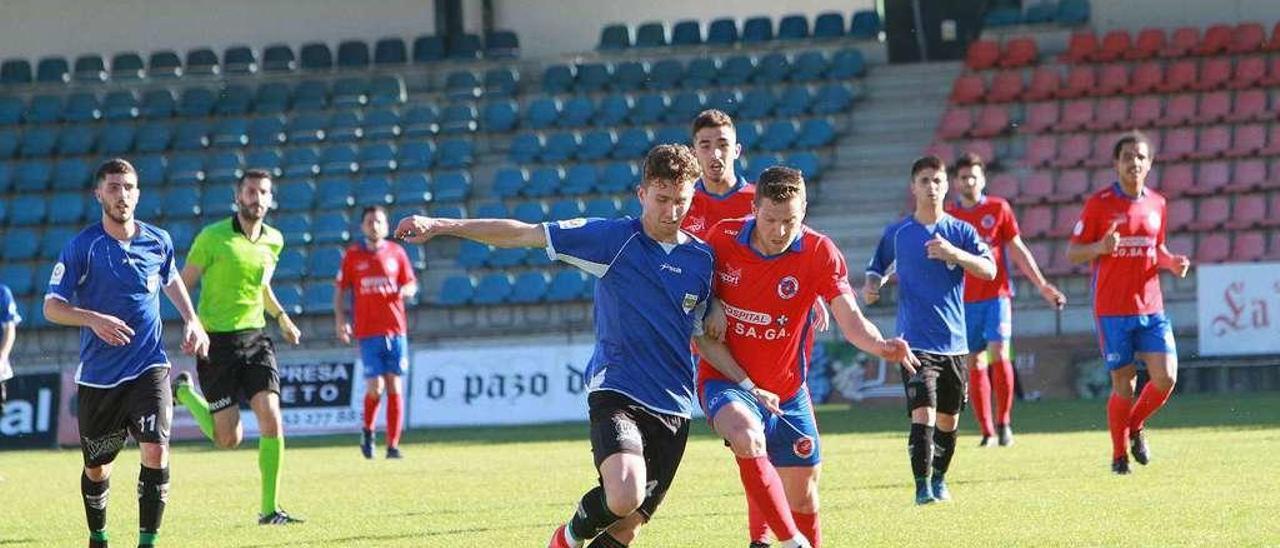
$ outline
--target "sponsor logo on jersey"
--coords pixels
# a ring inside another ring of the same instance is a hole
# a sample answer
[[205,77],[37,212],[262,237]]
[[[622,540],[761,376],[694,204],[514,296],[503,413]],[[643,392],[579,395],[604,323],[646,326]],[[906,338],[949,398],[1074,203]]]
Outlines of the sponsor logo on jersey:
[[762,326],[768,326],[773,323],[773,319],[771,315],[767,313],[752,311],[736,307],[725,302],[722,303],[727,317],[745,323]]
[[716,273],[719,275],[721,283],[731,286],[736,286],[741,282],[742,270],[739,268],[734,268],[730,266],[726,266],[724,270]]
[[59,262],[54,267],[51,273],[49,284],[51,286],[60,284],[65,273],[65,267],[63,263]]
[[705,228],[705,217],[686,217],[686,224],[687,230],[694,232],[702,232]]
[[666,263],[660,264],[660,270],[664,271],[668,271],[677,274],[682,274],[682,268]]
[[557,222],[559,228],[564,230],[580,228],[586,224],[586,218],[576,218],[574,219],[562,220]]
[[785,300],[789,300],[797,295],[799,291],[799,284],[797,279],[793,276],[787,276],[778,282],[777,293],[779,297]]

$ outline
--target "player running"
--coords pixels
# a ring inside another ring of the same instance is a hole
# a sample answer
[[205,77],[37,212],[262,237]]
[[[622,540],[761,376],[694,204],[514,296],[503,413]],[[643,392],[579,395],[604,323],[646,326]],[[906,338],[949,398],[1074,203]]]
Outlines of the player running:
[[84,229],[65,245],[51,274],[43,308],[44,316],[53,323],[80,327],[80,365],[76,372],[78,421],[84,467],[80,483],[91,548],[107,547],[106,516],[112,464],[130,435],[139,443],[141,462],[137,486],[139,505],[139,546],[155,545],[169,494],[168,444],[172,414],[172,399],[168,376],[170,364],[162,343],[158,292],[164,291],[185,322],[182,351],[201,357],[207,352],[208,338],[177,273],[172,242],[168,232],[133,218],[140,191],[135,168],[123,159],[110,159],[99,166],[94,174],[95,196],[102,206],[101,221]]
[[[1139,131],[1122,135],[1113,147],[1113,156],[1119,182],[1092,195],[1086,202],[1067,249],[1068,258],[1075,263],[1092,262],[1096,327],[1103,356],[1110,373],[1113,388],[1107,404],[1109,428],[1113,446],[1112,471],[1116,474],[1130,474],[1127,448],[1139,464],[1146,465],[1151,458],[1144,434],[1145,421],[1165,404],[1176,385],[1177,356],[1171,323],[1164,313],[1159,273],[1162,268],[1184,278],[1191,264],[1186,256],[1171,253],[1166,246],[1166,199],[1144,184],[1154,158],[1150,140]],[[1144,363],[1151,378],[1135,402],[1134,397],[1138,363]]]
[[[747,379],[722,343],[703,335],[702,322],[711,292],[713,258],[709,247],[679,228],[692,198],[698,170],[692,151],[684,145],[660,145],[649,151],[637,195],[643,209],[640,219],[576,219],[538,225],[503,219],[438,219],[415,216],[400,221],[395,234],[417,244],[439,235],[451,235],[502,247],[545,247],[549,257],[571,264],[599,278],[594,297],[597,343],[586,372],[592,448],[600,485],[585,493],[570,521],[556,529],[550,540],[551,548],[578,547],[591,538],[593,547],[621,547],[631,543],[641,525],[651,519],[670,487],[686,446],[693,401],[694,369],[689,342],[696,338],[700,351],[736,383]],[[777,396],[757,387],[751,394],[776,411]],[[792,546],[808,546],[802,539],[788,539]]]
[[16,327],[22,320],[17,308],[16,302],[9,287],[0,282],[0,413],[3,412],[4,405],[7,400],[7,389],[6,384],[14,375],[10,359],[11,352],[16,340]]
[[[768,526],[782,537],[803,534],[815,547],[821,544],[818,494],[821,448],[811,401],[806,384],[813,325],[809,312],[817,299],[827,300],[846,340],[864,350],[894,362],[905,361],[912,372],[916,363],[904,339],[884,340],[877,328],[861,314],[847,279],[847,267],[843,255],[829,238],[803,225],[807,205],[805,183],[800,171],[784,167],[770,167],[761,174],[754,199],[754,218],[723,220],[709,231],[707,241],[716,255],[714,292],[723,310],[708,321],[708,335],[723,336],[732,355],[750,377],[739,386],[704,362],[700,364],[698,383],[702,406],[715,431],[727,440],[736,458],[743,486],[754,507],[760,509]],[[756,385],[780,396],[780,414],[767,410],[748,391]],[[752,543],[764,544],[767,539],[752,536]]]
[[878,301],[881,288],[890,274],[896,273],[899,281],[897,329],[911,346],[921,365],[913,375],[904,367],[902,372],[911,421],[908,450],[916,488],[915,502],[920,505],[951,499],[945,478],[954,454],[958,416],[966,402],[964,359],[969,352],[966,339],[965,314],[962,297],[966,273],[987,281],[995,279],[997,270],[989,249],[972,226],[943,212],[948,183],[945,163],[937,157],[927,156],[914,161],[911,170],[911,189],[915,203],[915,213],[886,228],[868,268],[863,293],[868,305]]
[[[386,426],[387,445],[386,459],[401,459],[399,447],[403,419],[402,379],[409,367],[405,299],[417,295],[418,285],[412,267],[403,247],[386,239],[389,225],[385,208],[376,205],[363,209],[361,227],[366,240],[350,245],[345,252],[337,278],[333,303],[337,337],[344,344],[350,344],[353,336],[357,339],[366,382],[361,446],[361,452],[366,459],[373,459],[375,439],[374,426],[384,387],[387,393]],[[354,331],[347,318],[346,307],[348,292],[353,296]]]
[[[980,446],[990,446],[996,436],[1000,446],[1012,445],[1011,412],[1014,400],[1015,376],[1010,357],[1012,283],[1008,264],[1009,258],[1035,284],[1042,297],[1055,309],[1061,309],[1066,303],[1065,296],[1042,275],[1035,259],[1021,239],[1017,221],[1009,204],[1005,199],[985,193],[985,166],[982,158],[970,152],[961,156],[954,167],[958,199],[948,204],[947,213],[972,225],[990,249],[997,268],[996,279],[989,282],[966,274],[964,296],[968,346],[971,352],[968,357],[968,392],[982,436]],[[995,391],[995,405],[996,417],[993,424],[991,401],[993,386]],[[993,360],[994,373],[989,375],[988,356]]]
[[277,502],[285,446],[279,399],[280,385],[273,343],[266,333],[264,311],[276,319],[285,341],[297,345],[301,333],[281,307],[269,284],[284,241],[281,233],[263,222],[273,200],[273,182],[268,172],[254,169],[246,171],[236,184],[237,214],[203,228],[194,240],[182,272],[182,279],[190,289],[203,283],[197,311],[210,332],[209,357],[197,360],[197,372],[204,398],[194,391],[189,374],[178,375],[175,397],[188,408],[203,433],[222,448],[237,448],[243,437],[239,406],[242,397],[247,399],[259,425],[259,466],[261,482],[259,525],[280,525],[303,521],[281,510]]

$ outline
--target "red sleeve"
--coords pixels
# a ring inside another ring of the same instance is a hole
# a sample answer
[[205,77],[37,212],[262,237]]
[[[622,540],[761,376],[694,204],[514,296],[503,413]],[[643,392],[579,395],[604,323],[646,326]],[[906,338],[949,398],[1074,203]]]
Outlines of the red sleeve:
[[824,301],[830,301],[843,294],[854,294],[848,279],[848,269],[846,261],[843,255],[831,240],[827,238],[820,238],[817,266],[819,270],[814,273],[815,281],[818,285],[818,292]]
[[1003,202],[1001,214],[1003,218],[998,236],[999,242],[1002,244],[1011,240],[1020,234],[1020,230],[1016,218],[1012,209],[1008,202]]
[[1101,226],[1102,222],[1099,201],[1096,197],[1091,197],[1086,201],[1079,220],[1073,229],[1070,241],[1076,244],[1090,244],[1099,240],[1107,227]]
[[1157,236],[1157,245],[1162,245],[1166,243],[1167,221],[1167,201],[1162,201],[1160,208],[1160,227]]
[[397,260],[400,266],[397,284],[402,287],[407,285],[416,281],[416,276],[405,250],[402,246],[397,246]]
[[349,270],[351,254],[349,249],[344,251],[342,258],[341,265],[335,279],[335,285],[340,289],[354,287],[354,281]]

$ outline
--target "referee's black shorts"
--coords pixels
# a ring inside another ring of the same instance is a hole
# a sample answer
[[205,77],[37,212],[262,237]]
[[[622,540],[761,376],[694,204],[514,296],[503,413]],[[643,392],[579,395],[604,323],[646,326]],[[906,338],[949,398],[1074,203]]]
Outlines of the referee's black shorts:
[[256,393],[267,391],[279,394],[280,390],[279,374],[274,353],[274,345],[263,329],[250,329],[232,332],[209,333],[210,343],[208,358],[197,359],[197,372],[201,389],[212,413],[236,406],[242,401],[248,402]]

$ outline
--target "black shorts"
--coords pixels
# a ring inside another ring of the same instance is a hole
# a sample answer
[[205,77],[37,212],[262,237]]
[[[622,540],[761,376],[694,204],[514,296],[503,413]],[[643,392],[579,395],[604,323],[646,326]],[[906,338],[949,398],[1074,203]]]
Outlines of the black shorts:
[[967,374],[964,355],[944,355],[918,351],[913,351],[921,364],[915,375],[908,376],[905,369],[900,369],[907,398],[908,413],[920,407],[930,407],[943,414],[958,414],[964,409],[967,402]]
[[605,390],[590,393],[588,399],[592,450],[597,470],[607,457],[619,453],[628,453],[643,456],[646,468],[646,497],[639,509],[646,520],[651,518],[669,490],[683,456],[689,433],[689,419],[655,412],[647,409],[630,398],[619,393]]
[[83,459],[86,466],[95,467],[112,462],[125,445],[126,433],[141,443],[168,444],[173,409],[168,367],[156,367],[145,371],[140,377],[111,388],[78,387],[77,414]]
[[259,392],[266,391],[280,393],[279,375],[275,358],[273,342],[261,328],[240,331],[209,334],[210,344],[207,358],[197,360],[197,371],[200,387],[209,405],[210,413],[237,406],[242,400],[246,402]]

